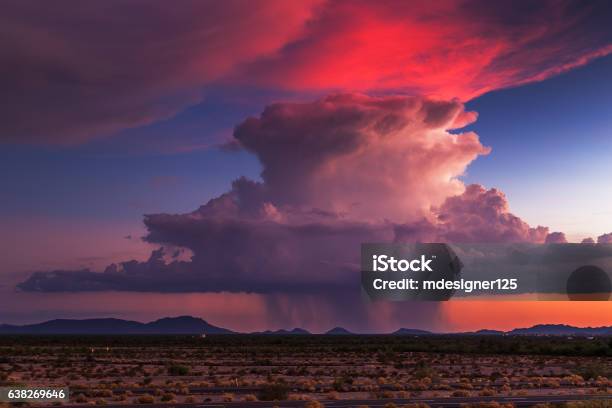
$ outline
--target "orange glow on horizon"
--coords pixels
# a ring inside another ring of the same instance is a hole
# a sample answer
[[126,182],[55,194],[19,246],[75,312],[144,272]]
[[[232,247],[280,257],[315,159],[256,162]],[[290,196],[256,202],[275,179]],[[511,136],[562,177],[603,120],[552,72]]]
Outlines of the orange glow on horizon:
[[564,324],[582,327],[608,326],[612,324],[612,302],[608,301],[461,301],[443,303],[441,314],[447,323],[449,331],[469,331],[483,329],[510,330],[516,328],[527,327],[539,324]]

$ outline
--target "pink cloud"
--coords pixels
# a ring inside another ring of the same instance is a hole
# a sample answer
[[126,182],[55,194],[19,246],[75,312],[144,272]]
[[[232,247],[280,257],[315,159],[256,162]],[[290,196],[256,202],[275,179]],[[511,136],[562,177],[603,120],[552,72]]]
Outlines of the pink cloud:
[[413,242],[418,240],[433,242],[544,242],[548,235],[548,228],[540,226],[534,228],[510,212],[507,199],[503,193],[496,189],[486,189],[482,186],[473,184],[468,186],[463,194],[447,198],[441,206],[432,209],[432,215],[431,220],[422,220],[416,223],[402,225],[397,228],[397,241]]
[[608,244],[608,243],[612,243],[612,233],[606,233],[608,234],[603,234],[597,237],[597,243]]
[[475,133],[450,134],[448,130],[475,120],[474,113],[464,111],[463,105],[457,101],[440,101],[416,97],[373,97],[351,94],[328,96],[313,103],[291,103],[275,104],[267,107],[259,118],[249,118],[236,128],[235,137],[248,150],[256,154],[263,166],[262,178],[268,199],[273,205],[314,208],[340,215],[349,219],[378,221],[385,219],[402,222],[420,217],[427,213],[432,205],[439,205],[446,197],[463,192],[463,185],[457,178],[476,157],[487,154],[490,150],[483,146]]
[[145,217],[148,243],[188,249],[192,255],[188,260],[168,256],[171,250],[158,249],[144,262],[128,261],[107,267],[103,274],[87,270],[38,272],[19,286],[26,291],[89,291],[112,290],[166,292],[242,292],[331,296],[358,294],[359,247],[362,242],[377,242],[442,240],[450,242],[471,242],[544,241],[549,231],[543,227],[532,228],[510,212],[504,195],[496,189],[487,190],[478,185],[465,186],[458,178],[472,160],[488,152],[474,133],[452,134],[446,130],[474,117],[457,101],[448,102],[412,97],[373,97],[346,94],[327,97],[316,102],[276,104],[267,108],[260,117],[248,119],[236,128],[235,136],[242,146],[255,154],[261,160],[263,183],[242,178],[233,182],[231,190],[188,214],[152,214]]
[[550,244],[554,244],[567,243],[567,240],[565,234],[561,232],[551,232],[553,233],[549,233],[546,237],[545,243]]
[[300,38],[288,44],[274,56],[256,61],[246,71],[246,78],[270,85],[300,90],[312,89],[366,91],[390,90],[437,96],[446,99],[457,97],[464,101],[489,91],[541,80],[587,63],[591,60],[612,52],[612,42],[605,16],[610,16],[610,8],[603,3],[588,3],[548,1],[526,2],[520,7],[513,3],[473,1],[403,2],[358,0],[347,2],[327,2],[319,8]]

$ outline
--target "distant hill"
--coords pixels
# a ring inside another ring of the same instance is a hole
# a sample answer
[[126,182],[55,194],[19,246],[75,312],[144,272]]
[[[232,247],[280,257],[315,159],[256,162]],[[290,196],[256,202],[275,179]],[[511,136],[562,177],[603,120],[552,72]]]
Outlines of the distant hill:
[[300,328],[295,328],[291,330],[281,329],[273,331],[269,330],[268,330],[261,332],[256,332],[252,334],[255,334],[276,335],[306,335],[311,334],[310,332],[304,329]]
[[425,330],[415,329],[403,328],[401,328],[391,334],[396,335],[430,335],[434,333]]
[[589,327],[583,328],[560,324],[539,324],[541,325],[536,325],[529,328],[517,328],[506,333],[509,335],[562,335],[567,336],[571,335],[576,336],[599,336],[612,335],[612,327],[594,327],[596,328]]
[[485,329],[480,329],[480,330],[468,332],[463,332],[455,333],[453,334],[460,335],[487,336],[498,335],[502,335],[506,334],[505,332],[497,330]]
[[[88,335],[107,334],[130,335],[165,334],[239,334],[228,329],[212,325],[200,318],[189,316],[163,318],[147,323],[111,318],[87,319],[80,320],[66,319],[58,319],[36,324],[24,325],[14,325],[0,324],[0,334],[75,334]],[[612,326],[604,327],[587,327],[583,328],[559,324],[541,324],[526,328],[518,328],[507,332],[484,329],[472,332],[460,333],[447,333],[451,335],[493,335],[526,336],[612,336]],[[425,330],[406,328],[401,328],[390,334],[395,335],[424,336],[431,335],[444,335],[444,333],[434,333]],[[251,334],[286,335],[307,335],[311,333],[301,328],[295,328],[290,330],[282,329],[273,331],[268,330]],[[341,327],[336,327],[324,333],[330,335],[352,335],[356,334]]]
[[471,333],[475,335],[503,335],[504,333],[503,331],[486,329],[482,329]]
[[65,319],[58,319],[36,324],[18,326],[14,325],[0,325],[0,334],[232,334],[231,330],[211,325],[202,319],[189,316],[181,316],[170,318],[164,318],[148,323],[110,318],[77,320]]
[[350,335],[354,333],[352,333],[346,329],[342,327],[336,327],[332,329],[331,329],[324,334],[328,335]]

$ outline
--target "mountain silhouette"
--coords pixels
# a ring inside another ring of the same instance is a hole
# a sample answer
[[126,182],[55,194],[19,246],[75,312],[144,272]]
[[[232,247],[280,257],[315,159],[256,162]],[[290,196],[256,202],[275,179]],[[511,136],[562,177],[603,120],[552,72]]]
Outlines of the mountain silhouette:
[[526,328],[517,328],[506,333],[509,335],[559,335],[590,336],[595,336],[612,335],[612,327],[587,327],[583,328],[560,324],[541,324]]
[[36,324],[18,326],[14,325],[0,325],[0,334],[232,334],[231,330],[211,325],[202,319],[189,316],[179,316],[159,319],[148,323],[110,318],[74,320],[70,319],[58,319]]
[[272,330],[268,330],[261,332],[256,332],[252,334],[255,334],[276,335],[306,335],[311,334],[310,332],[304,329],[300,328],[295,328],[291,330],[281,329],[273,331]]
[[[165,334],[172,335],[215,334],[237,334],[239,333],[223,328],[212,325],[200,318],[188,316],[162,318],[148,323],[143,323],[136,321],[111,318],[81,319],[57,319],[35,324],[23,325],[16,325],[0,324],[0,334],[67,334],[94,335],[105,334],[130,335]],[[529,336],[612,336],[612,326],[604,327],[577,327],[560,324],[539,324],[528,328],[519,328],[504,332],[503,331],[483,329],[471,332],[457,333],[435,333],[421,329],[401,328],[390,334],[395,335],[427,336],[432,335],[490,335]],[[273,331],[268,330],[251,334],[290,335],[307,335],[311,332],[301,328],[295,328],[290,330],[282,329]],[[324,333],[330,335],[356,335],[341,327],[336,327]]]
[[336,327],[332,329],[331,329],[324,334],[331,335],[350,335],[354,333],[352,333],[346,329],[342,327]]
[[497,330],[485,329],[481,329],[474,332],[469,333],[469,334],[480,335],[503,335],[504,333],[503,331]]
[[430,335],[434,334],[434,333],[424,330],[416,329],[405,328],[401,328],[392,333],[394,335]]

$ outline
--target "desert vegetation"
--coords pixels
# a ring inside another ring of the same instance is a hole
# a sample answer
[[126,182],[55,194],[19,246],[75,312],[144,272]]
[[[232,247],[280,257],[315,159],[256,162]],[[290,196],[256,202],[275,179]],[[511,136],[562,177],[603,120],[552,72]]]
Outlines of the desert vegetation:
[[[162,404],[220,402],[224,403],[293,400],[315,407],[326,401],[345,400],[391,399],[402,400],[439,397],[479,397],[581,394],[608,394],[611,389],[612,361],[612,339],[572,339],[552,337],[458,336],[273,336],[222,335],[205,337],[185,336],[108,337],[100,336],[0,337],[0,385],[67,386],[71,389],[71,404],[95,405],[118,404]],[[603,401],[593,408],[610,408]],[[572,408],[592,408],[576,403]],[[417,404],[411,408],[426,408]]]

